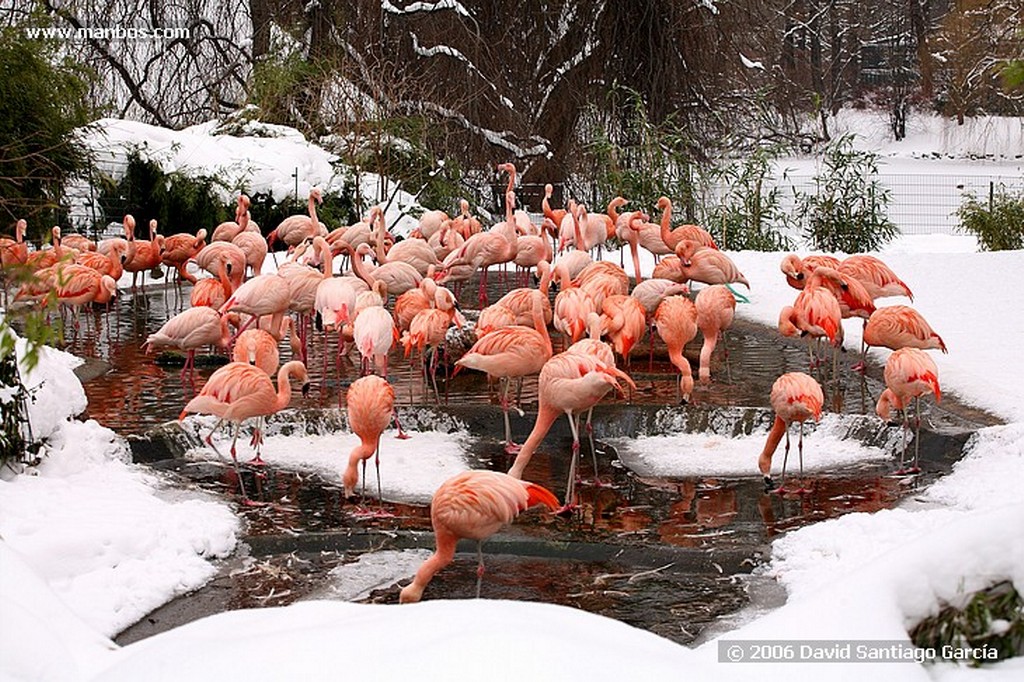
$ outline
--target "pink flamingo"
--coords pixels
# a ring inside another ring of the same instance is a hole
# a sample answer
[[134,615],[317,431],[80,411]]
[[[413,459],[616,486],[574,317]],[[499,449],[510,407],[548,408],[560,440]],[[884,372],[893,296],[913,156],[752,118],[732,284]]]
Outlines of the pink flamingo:
[[399,336],[391,316],[383,306],[387,295],[385,282],[379,280],[374,284],[373,291],[375,295],[373,304],[362,309],[355,317],[353,325],[353,338],[362,357],[363,373],[371,372],[371,365],[377,369],[383,376],[387,376],[387,356]]
[[[387,293],[396,296],[419,286],[422,276],[415,267],[407,263],[399,261],[388,262],[376,267],[370,267],[363,260],[364,256],[371,253],[371,247],[367,244],[362,244],[355,250],[355,255],[351,258],[353,273],[372,287],[375,281],[381,281],[386,285]],[[342,245],[342,251],[351,255],[351,250]]]
[[[434,307],[429,307],[419,312],[413,319],[408,330],[401,338],[405,351],[405,357],[409,357],[412,350],[417,349],[425,364],[426,358],[426,349],[431,347],[432,351],[429,368],[424,365],[424,371],[429,374],[437,402],[441,404],[436,381],[436,372],[440,354],[440,349],[446,339],[448,330],[453,321],[458,327],[462,327],[462,318],[457,313],[453,299],[444,295],[444,291],[428,285],[428,289],[434,289]],[[413,372],[410,364],[410,378]]]
[[262,369],[268,376],[273,376],[279,368],[280,358],[277,339],[267,331],[262,329],[248,329],[237,336],[232,352],[232,361],[247,363]]
[[58,264],[58,270],[54,281],[56,297],[60,304],[71,306],[73,313],[75,330],[79,328],[78,310],[81,306],[94,303],[103,304],[109,303],[116,294],[117,290],[116,282],[108,275],[102,274],[91,268],[72,263]]
[[268,248],[273,249],[275,241],[282,241],[291,249],[306,239],[310,239],[318,235],[326,236],[327,232],[326,226],[317,219],[316,205],[323,202],[322,191],[315,187],[310,190],[308,201],[308,215],[293,215],[286,218],[268,235]]
[[906,296],[913,302],[913,294],[909,288],[884,262],[873,256],[862,254],[857,254],[849,257],[840,262],[838,269],[845,277],[855,279],[862,283],[867,290],[872,299],[893,296]]
[[864,330],[864,341],[867,346],[883,346],[893,350],[908,347],[923,349],[940,349],[944,354],[948,352],[945,343],[919,312],[908,306],[896,305],[879,308],[870,317]]
[[219,309],[222,314],[232,310],[252,315],[252,318],[240,331],[262,316],[272,316],[271,329],[279,329],[288,310],[290,302],[289,284],[286,279],[276,274],[256,276],[238,287]]
[[161,259],[163,264],[173,268],[177,271],[179,285],[182,280],[186,280],[193,284],[197,281],[195,276],[187,272],[186,267],[188,262],[196,257],[206,244],[205,239],[208,232],[204,229],[200,229],[195,235],[180,233],[169,236],[164,239],[164,249]]
[[193,286],[190,296],[190,303],[193,307],[202,306],[218,309],[226,302],[236,288],[242,284],[240,275],[234,280],[230,279],[227,273],[228,264],[222,259],[217,265],[217,277],[199,279]]
[[237,199],[235,220],[223,222],[217,225],[212,234],[211,238],[211,242],[223,241],[224,242],[230,242],[240,233],[245,229],[240,223],[240,217],[248,212],[250,205],[250,198],[242,193]]
[[[792,372],[781,375],[774,383],[770,395],[770,402],[776,414],[773,425],[763,450],[759,457],[759,468],[764,478],[766,491],[782,494],[786,492],[784,486],[786,468],[790,446],[789,435],[789,425],[796,420],[800,425],[798,447],[801,479],[803,475],[802,455],[803,425],[806,420],[812,418],[819,421],[824,399],[820,384],[809,375],[799,372]],[[776,488],[770,475],[772,458],[784,433],[786,438],[781,484]],[[806,492],[802,487],[797,492]]]
[[646,312],[640,302],[635,298],[622,294],[614,294],[603,299],[601,310],[602,314],[601,323],[605,334],[611,341],[613,350],[623,358],[624,363],[628,368],[630,353],[634,345],[642,339],[647,326],[646,317]]
[[710,233],[696,225],[686,224],[671,230],[671,221],[672,203],[667,197],[661,196],[657,203],[657,208],[663,211],[660,224],[660,233],[661,241],[672,251],[677,252],[680,244],[686,240],[691,240],[702,246],[715,250],[719,249]]
[[[724,332],[732,325],[737,300],[729,289],[723,285],[715,285],[701,290],[694,301],[697,315],[697,325],[703,335],[703,342],[700,355],[699,378],[702,384],[710,383],[710,360],[719,339],[724,340]],[[726,358],[729,351],[726,347]]]
[[824,280],[830,280],[841,288],[846,285],[845,279],[836,271],[830,268],[818,267],[811,275],[792,306],[784,307],[780,314],[779,329],[784,336],[809,336],[810,368],[816,367],[816,362],[811,344],[825,336],[836,349],[842,345],[843,329],[841,325],[842,314],[838,300],[824,284]]
[[811,273],[818,267],[828,267],[838,271],[840,262],[837,258],[825,255],[811,255],[801,258],[795,254],[787,254],[783,259],[780,265],[781,270],[785,276],[788,284],[795,289],[803,289]]
[[512,441],[508,412],[509,408],[509,379],[539,373],[552,354],[551,342],[543,316],[542,293],[535,291],[532,309],[534,328],[517,325],[502,328],[481,337],[456,364],[456,372],[463,367],[485,372],[491,377],[498,377],[502,381],[501,400],[505,429],[505,452],[511,454],[518,452],[520,447]]
[[351,450],[342,479],[346,497],[351,497],[359,478],[357,466],[361,461],[363,469],[363,496],[365,497],[365,471],[366,461],[375,455],[375,462],[378,490],[378,500],[383,504],[379,463],[380,438],[383,432],[394,418],[394,389],[387,380],[375,375],[368,375],[355,380],[347,390],[347,416],[350,430],[359,437],[360,443]]
[[447,281],[446,275],[458,266],[467,265],[474,271],[482,269],[478,297],[481,308],[487,305],[486,281],[487,269],[491,266],[513,261],[516,255],[516,246],[517,234],[513,215],[514,197],[513,192],[506,192],[506,220],[496,225],[489,231],[476,234],[467,239],[461,248],[451,253],[444,262],[438,276],[438,282]]
[[426,210],[419,219],[418,227],[413,232],[413,237],[426,240],[439,231],[442,224],[450,219],[444,210]]
[[682,402],[688,402],[693,389],[692,371],[688,360],[683,353],[686,344],[693,340],[697,333],[697,312],[694,303],[686,296],[674,295],[665,298],[655,311],[654,318],[657,329],[667,348],[670,361],[681,373],[679,385]]
[[240,223],[241,231],[230,242],[239,247],[245,255],[245,262],[247,267],[251,268],[253,277],[262,274],[262,267],[269,249],[268,243],[259,230],[250,230],[251,226],[256,225],[250,219],[248,210],[240,216]]
[[552,319],[552,308],[548,295],[552,274],[551,267],[547,261],[542,261],[536,265],[536,273],[540,280],[538,290],[526,287],[514,289],[506,294],[493,305],[498,306],[503,306],[513,313],[516,324],[528,326],[533,323],[532,311],[537,291],[542,294],[541,300],[545,323],[550,323]]
[[681,259],[681,269],[683,277],[688,280],[710,284],[726,284],[735,282],[742,283],[749,289],[749,282],[731,259],[719,250],[704,246],[695,241],[684,239],[676,248],[676,255]]
[[[189,401],[179,416],[179,422],[189,413],[210,414],[217,416],[219,420],[204,440],[213,448],[212,435],[224,421],[234,423],[234,434],[230,452],[237,474],[244,503],[250,503],[237,468],[236,446],[241,423],[250,418],[269,416],[287,407],[291,400],[291,390],[290,379],[294,378],[302,384],[302,392],[304,396],[308,393],[308,377],[304,363],[296,360],[287,363],[278,370],[276,388],[268,375],[260,368],[246,363],[232,362],[216,370],[210,377],[197,396]],[[263,440],[261,427],[257,425],[250,444],[257,449],[252,465],[265,465],[259,454]]]
[[564,352],[549,359],[540,372],[538,394],[538,414],[532,431],[516,457],[509,471],[510,476],[521,478],[530,460],[558,416],[564,413],[569,421],[573,436],[572,451],[564,510],[568,510],[574,498],[577,460],[580,452],[579,428],[578,421],[581,414],[594,406],[612,389],[623,392],[618,379],[626,381],[631,388],[635,389],[635,385],[628,375],[596,357],[574,352]]
[[24,240],[27,227],[27,223],[24,219],[20,219],[16,222],[15,229],[15,239],[5,238],[0,239],[0,264],[5,268],[20,264],[25,264],[28,257],[28,251],[27,244]]
[[129,241],[134,243],[135,252],[134,257],[124,263],[123,269],[133,274],[132,290],[135,291],[137,276],[141,273],[142,277],[141,289],[145,292],[145,273],[156,268],[161,264],[165,238],[157,233],[157,220],[153,219],[149,223],[149,240],[136,240],[134,234],[134,221],[131,222]]
[[554,512],[558,507],[557,498],[548,490],[536,484],[519,480],[508,475],[489,471],[465,471],[445,481],[434,494],[431,504],[431,520],[435,534],[436,552],[422,564],[411,583],[401,590],[399,603],[411,603],[420,601],[424,590],[436,573],[453,561],[458,539],[465,538],[477,540],[478,561],[476,597],[480,596],[482,578],[485,571],[482,552],[482,542],[508,524],[523,511],[536,504],[542,504]]
[[190,308],[172,317],[156,332],[150,335],[144,344],[148,353],[157,347],[171,347],[187,352],[187,357],[179,378],[184,379],[186,374],[193,371],[196,350],[207,345],[213,345],[225,349],[229,346],[230,332],[226,318],[213,308],[202,306]]
[[[937,402],[941,402],[941,391],[938,379],[938,370],[932,358],[921,349],[906,347],[897,350],[891,354],[885,366],[884,377],[887,388],[882,393],[876,405],[876,414],[886,422],[890,419],[892,407],[903,412],[902,446],[898,474],[919,472],[920,397],[932,392]],[[915,404],[915,432],[914,439],[915,453],[912,467],[907,471],[904,467],[906,448],[906,433],[909,429],[909,418],[908,409],[911,398]]]

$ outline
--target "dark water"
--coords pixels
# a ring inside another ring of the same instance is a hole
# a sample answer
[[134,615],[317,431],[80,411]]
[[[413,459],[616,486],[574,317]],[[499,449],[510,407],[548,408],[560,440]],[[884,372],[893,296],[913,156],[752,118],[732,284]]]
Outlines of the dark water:
[[[588,445],[583,446],[579,509],[567,519],[531,511],[487,544],[483,596],[565,604],[615,618],[687,644],[709,624],[747,603],[744,575],[764,560],[768,542],[782,532],[854,511],[871,512],[890,507],[952,466],[969,432],[992,420],[947,400],[929,412],[922,447],[924,475],[914,478],[892,476],[892,464],[878,463],[804,478],[808,494],[765,494],[758,476],[737,478],[690,477],[678,480],[641,478],[622,467],[613,448],[601,439],[657,432],[656,407],[679,406],[678,377],[659,342],[650,361],[646,338],[635,350],[628,369],[638,388],[625,398],[610,396],[594,414],[600,482],[595,484]],[[374,549],[432,547],[428,507],[384,502],[387,518],[366,517],[367,506],[343,498],[341,489],[308,475],[271,468],[265,471],[242,469],[247,489],[263,506],[237,508],[247,523],[247,543],[253,559],[244,571],[229,561],[221,576],[196,594],[174,601],[124,633],[120,641],[131,641],[209,613],[234,608],[281,605],[315,593],[331,569]],[[197,368],[194,381],[179,378],[180,366],[142,353],[141,342],[181,306],[170,289],[122,299],[113,312],[91,316],[69,340],[68,351],[94,360],[88,369],[89,416],[125,435],[139,434],[176,417],[186,402],[200,388],[217,364]],[[704,431],[717,418],[749,430],[749,418],[730,414],[737,406],[752,408],[757,419],[765,419],[771,385],[782,372],[807,370],[807,350],[758,325],[738,321],[728,336],[728,360],[717,350],[711,387],[697,387],[689,405],[674,408],[688,416],[691,430]],[[501,418],[496,395],[482,375],[466,372],[446,381],[441,374],[441,409],[469,426],[478,467],[505,471],[511,463],[499,444]],[[340,405],[347,385],[358,376],[356,361],[344,357],[336,366],[336,339],[311,334],[309,368],[314,389],[306,399],[295,393],[291,407],[315,410]],[[562,418],[531,463],[526,476],[563,495],[568,472],[569,432]],[[880,389],[881,368],[872,367],[864,379],[847,371],[838,384],[823,381],[830,407],[849,415],[870,413]],[[238,483],[232,470],[215,463],[198,463],[158,454],[152,466],[236,501]],[[469,545],[428,587],[424,599],[473,597],[476,579],[476,549]],[[389,374],[403,411],[437,404],[418,367],[392,352]],[[525,380],[520,394],[525,417],[513,416],[514,437],[521,442],[532,426],[537,380]],[[375,590],[365,601],[397,602],[397,585]],[[699,344],[692,343],[686,353],[696,369]],[[475,299],[475,286],[463,290],[463,301]],[[857,360],[850,352],[841,365]]]

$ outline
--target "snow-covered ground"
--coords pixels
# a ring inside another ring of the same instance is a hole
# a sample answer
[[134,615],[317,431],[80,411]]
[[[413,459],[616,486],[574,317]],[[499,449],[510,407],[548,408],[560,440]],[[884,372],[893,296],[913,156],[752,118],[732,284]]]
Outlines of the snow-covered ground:
[[[791,532],[774,541],[768,573],[785,585],[787,604],[693,650],[606,618],[559,606],[486,600],[430,601],[415,605],[359,605],[321,599],[281,608],[223,613],[119,649],[108,638],[158,604],[201,584],[216,569],[211,562],[232,552],[241,528],[228,506],[194,491],[176,489],[143,467],[127,463],[126,444],[98,423],[71,421],[85,400],[65,354],[49,350],[30,382],[46,378],[32,411],[47,421],[53,447],[42,464],[21,475],[4,474],[0,488],[0,680],[320,679],[326,670],[373,679],[511,679],[579,676],[583,679],[674,679],[684,674],[699,679],[858,679],[867,674],[897,680],[962,679],[1016,680],[1024,676],[1024,657],[980,669],[914,663],[819,663],[750,665],[718,662],[720,643],[735,640],[871,639],[907,642],[907,627],[974,590],[1005,579],[1024,592],[1024,507],[1018,491],[1024,476],[1024,369],[1014,343],[1024,336],[1024,315],[1017,299],[1024,282],[1024,252],[978,253],[970,238],[918,237],[901,239],[881,254],[915,292],[914,304],[945,339],[950,354],[934,353],[944,391],[1001,416],[1008,424],[984,429],[972,438],[955,470],[899,508],[872,514],[851,514]],[[774,325],[780,308],[795,298],[778,269],[781,254],[730,253],[752,283],[751,303],[738,306],[741,316]],[[325,454],[308,443],[309,457],[293,466],[323,466]],[[858,345],[859,324],[846,327],[848,347]],[[829,439],[829,429],[820,429],[808,438]],[[873,357],[883,362],[886,351],[872,350]],[[730,457],[728,475],[738,473]]]
[[[329,193],[343,190],[345,184],[355,182],[355,172],[340,163],[338,157],[321,147],[308,141],[298,130],[284,126],[253,122],[246,125],[247,136],[226,134],[215,120],[176,131],[139,122],[117,119],[101,119],[86,129],[81,139],[95,156],[98,169],[118,180],[124,173],[129,153],[133,151],[158,164],[165,173],[178,173],[194,177],[213,177],[219,180],[215,187],[224,203],[231,203],[239,192],[270,193],[277,202],[293,196],[306,197],[312,187],[316,186]],[[377,203],[381,193],[395,201],[381,203],[386,206],[385,219],[388,227],[398,234],[406,235],[419,223],[413,216],[424,210],[412,195],[377,174],[362,172],[358,177],[361,195],[368,206]],[[93,215],[91,193],[87,185],[81,182],[72,184],[67,193],[73,217]]]

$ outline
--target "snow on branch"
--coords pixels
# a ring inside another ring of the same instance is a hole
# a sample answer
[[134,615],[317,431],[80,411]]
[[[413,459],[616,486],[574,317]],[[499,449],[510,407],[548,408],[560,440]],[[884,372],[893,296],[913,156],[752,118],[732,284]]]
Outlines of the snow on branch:
[[471,19],[471,14],[461,3],[456,0],[438,0],[434,2],[417,1],[403,7],[398,7],[388,0],[383,0],[381,7],[386,12],[399,15],[404,14],[411,14],[421,12],[431,12],[445,10],[453,10],[459,14]]
[[444,45],[440,45],[428,48],[420,45],[417,35],[410,32],[413,44],[413,49],[416,54],[423,57],[433,57],[439,55],[443,55],[451,57],[464,63],[471,71],[475,73],[497,94],[503,105],[510,109],[515,109],[513,102],[507,97],[500,93],[496,85],[484,76],[484,74],[477,68],[475,64],[460,51],[450,46]]
[[535,143],[532,147],[523,147],[505,137],[515,134],[509,131],[499,132],[481,127],[471,122],[463,115],[456,111],[429,101],[418,101],[416,102],[404,102],[399,105],[409,109],[416,109],[425,110],[453,121],[469,131],[484,137],[489,143],[507,150],[517,158],[525,158],[545,155],[549,153],[549,149],[547,141],[535,135],[528,138]]

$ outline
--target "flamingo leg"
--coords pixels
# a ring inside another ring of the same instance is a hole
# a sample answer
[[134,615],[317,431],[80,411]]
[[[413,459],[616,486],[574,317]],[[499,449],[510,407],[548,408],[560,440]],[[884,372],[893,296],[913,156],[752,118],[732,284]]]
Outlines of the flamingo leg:
[[476,596],[479,600],[481,593],[482,580],[485,572],[485,567],[482,552],[482,540],[477,540],[477,552],[478,562],[477,573]]
[[916,473],[920,472],[919,461],[919,454],[920,438],[919,438],[921,422],[920,411],[920,396],[915,397],[915,428],[914,445],[915,449],[913,465],[910,470],[910,473]]
[[504,451],[508,454],[517,454],[522,447],[512,441],[511,434],[509,412],[509,398],[510,380],[507,376],[500,379],[500,396],[504,422],[505,432],[505,442]]
[[588,411],[585,425],[585,429],[588,437],[590,449],[592,455],[594,478],[595,485],[601,485],[601,480],[600,480],[596,450],[593,435],[592,418],[593,406]]
[[785,478],[788,459],[788,455],[790,450],[790,441],[788,424],[787,423],[783,466],[780,485],[773,491],[781,495],[785,493]]
[[575,486],[577,474],[577,465],[580,451],[579,430],[575,417],[571,412],[567,412],[566,415],[569,421],[573,437],[573,441],[567,486],[565,503],[558,513],[571,511],[576,505],[574,501],[575,493]]
[[901,437],[900,460],[899,467],[896,472],[897,475],[903,475],[906,473],[905,464],[905,459],[907,447],[906,436],[907,432],[909,429],[909,421],[905,408],[903,411],[903,421],[901,429]]
[[398,431],[396,438],[404,440],[410,437],[408,434],[403,431],[398,417],[397,410],[393,411],[393,417],[395,424],[396,428]]
[[383,510],[383,502],[382,487],[380,473],[379,461],[380,439],[378,436],[375,454],[375,468],[377,481],[379,505],[381,510]]

